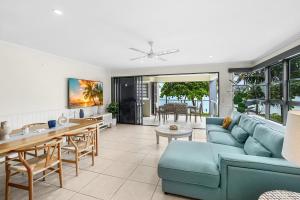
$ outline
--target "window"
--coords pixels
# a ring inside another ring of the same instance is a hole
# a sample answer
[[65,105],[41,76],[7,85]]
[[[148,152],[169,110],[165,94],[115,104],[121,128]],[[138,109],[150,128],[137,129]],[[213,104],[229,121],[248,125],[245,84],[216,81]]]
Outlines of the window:
[[283,117],[282,113],[283,109],[281,104],[270,104],[270,120],[280,123],[283,123]]
[[265,66],[264,68],[251,72],[235,73],[233,77],[233,82],[234,96],[233,100],[236,110],[262,116],[279,123],[285,124],[288,110],[300,110],[300,51],[299,54],[295,56],[287,58],[270,66]]
[[143,83],[142,86],[142,97],[145,98],[149,98],[148,83]]
[[300,57],[296,57],[296,58],[291,59],[289,63],[289,88],[288,86],[289,92],[288,90],[289,96],[289,101],[293,101],[300,102]]
[[269,91],[270,95],[269,99],[272,100],[282,100],[283,96],[283,64],[281,63],[278,64],[271,67],[270,68],[270,87]]
[[237,110],[241,112],[253,113],[259,115],[265,115],[264,112],[261,112],[261,108],[259,108],[260,104],[261,106],[265,100],[266,94],[265,71],[265,69],[261,69],[253,72],[249,72],[241,73],[234,74],[233,81],[235,83],[234,88],[234,103]]

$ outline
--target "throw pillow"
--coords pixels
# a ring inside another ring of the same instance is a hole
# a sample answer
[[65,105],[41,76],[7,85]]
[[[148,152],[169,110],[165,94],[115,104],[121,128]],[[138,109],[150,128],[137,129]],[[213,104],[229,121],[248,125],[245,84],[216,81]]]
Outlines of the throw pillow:
[[237,125],[235,125],[231,131],[232,136],[240,143],[244,143],[247,139],[249,135],[245,130]]
[[271,157],[271,152],[263,146],[256,140],[252,137],[248,137],[248,138],[244,146],[244,151],[249,155],[259,156],[266,157]]
[[228,116],[224,118],[222,127],[226,129],[228,128],[231,123],[232,120],[231,117]]

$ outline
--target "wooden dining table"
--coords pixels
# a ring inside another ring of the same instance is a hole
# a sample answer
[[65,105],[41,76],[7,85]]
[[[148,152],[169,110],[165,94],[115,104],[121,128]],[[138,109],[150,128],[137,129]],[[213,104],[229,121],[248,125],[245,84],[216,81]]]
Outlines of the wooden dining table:
[[[54,129],[53,132],[50,128],[46,133],[35,134],[37,135],[31,135],[27,137],[26,136],[19,139],[12,140],[8,140],[7,142],[0,143],[0,154],[1,156],[6,155],[13,151],[14,150],[30,146],[34,146],[35,144],[39,144],[43,142],[46,142],[54,138],[61,137],[68,134],[69,133],[78,133],[82,131],[87,128],[91,128],[95,127],[97,131],[96,138],[96,155],[98,155],[99,151],[98,147],[99,141],[99,128],[102,121],[98,120],[84,119],[69,119],[70,123],[74,124],[74,125],[67,127],[63,127],[59,129]],[[21,129],[16,130],[12,131],[11,137],[15,137],[12,135],[18,132],[22,130]]]

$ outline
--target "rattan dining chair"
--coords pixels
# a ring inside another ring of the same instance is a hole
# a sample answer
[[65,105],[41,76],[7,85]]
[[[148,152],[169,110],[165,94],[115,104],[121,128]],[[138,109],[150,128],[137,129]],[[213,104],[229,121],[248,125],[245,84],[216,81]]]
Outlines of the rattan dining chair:
[[[47,128],[47,124],[45,123],[31,123],[33,124],[28,124],[23,126],[22,129],[23,131],[26,127],[27,129],[28,127],[29,131],[34,131],[40,129]],[[26,154],[29,155],[37,157],[38,155],[38,150],[36,149],[32,150],[34,151],[28,152],[25,154],[25,158],[26,158]]]
[[64,162],[72,163],[76,165],[76,176],[78,176],[79,172],[79,163],[81,158],[89,154],[91,155],[92,159],[92,166],[94,166],[96,143],[96,132],[97,134],[96,128],[89,128],[79,133],[75,133],[64,135],[68,138],[67,139],[68,144],[63,146],[62,149],[64,150],[64,154],[66,152],[70,152],[74,154],[74,159],[67,159],[65,158],[61,160]]
[[[42,143],[32,146],[18,149],[13,151],[12,153],[16,153],[18,156],[14,158],[10,158],[9,156],[6,156],[5,163],[6,178],[5,191],[5,200],[9,200],[9,188],[14,187],[19,189],[28,190],[29,200],[33,200],[33,183],[43,179],[47,176],[55,172],[59,174],[60,187],[63,187],[62,176],[61,148],[62,139],[56,138],[47,142]],[[11,182],[11,177],[20,173],[23,174],[27,174],[28,185],[24,185],[16,183]],[[27,159],[25,157],[26,153],[35,149],[39,150],[43,149],[45,153],[41,155]],[[43,175],[34,180],[34,176],[43,172]]]

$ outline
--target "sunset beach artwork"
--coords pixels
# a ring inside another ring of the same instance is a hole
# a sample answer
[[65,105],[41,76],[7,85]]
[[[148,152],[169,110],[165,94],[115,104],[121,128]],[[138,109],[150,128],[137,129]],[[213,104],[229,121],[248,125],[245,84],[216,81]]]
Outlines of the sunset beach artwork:
[[68,100],[68,107],[71,108],[87,107],[104,105],[103,104],[103,83],[99,81],[84,80],[80,79],[70,78],[68,80],[68,90],[69,88],[68,95],[69,95]]

